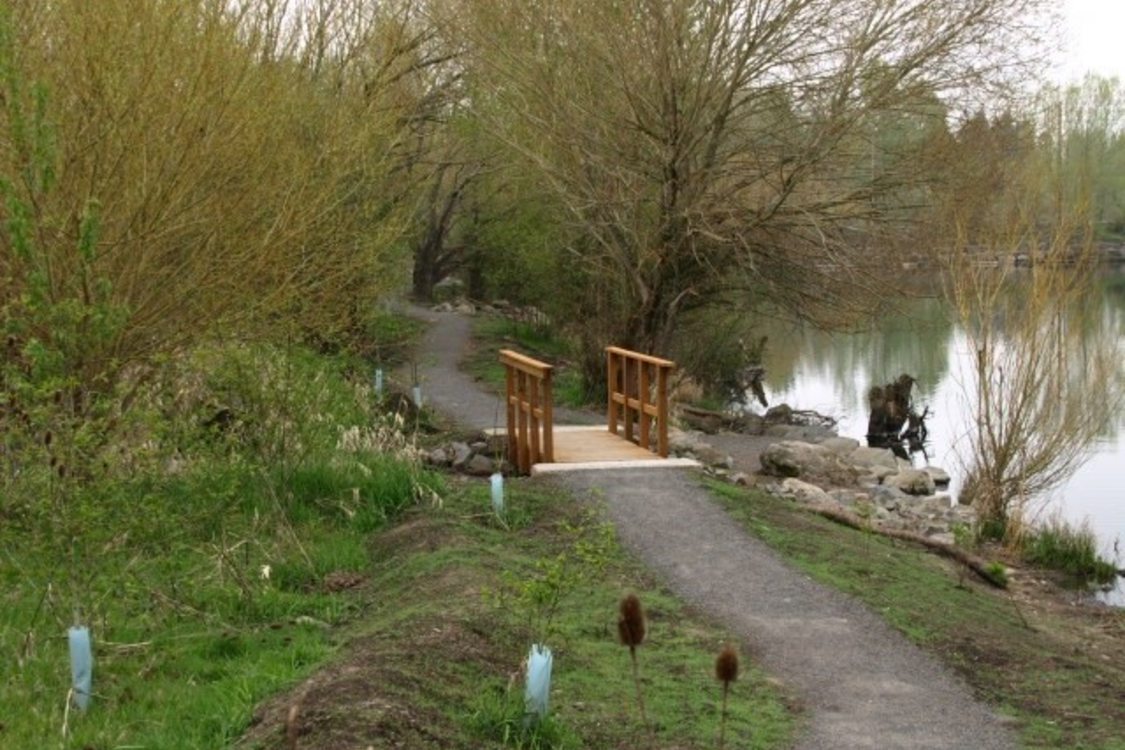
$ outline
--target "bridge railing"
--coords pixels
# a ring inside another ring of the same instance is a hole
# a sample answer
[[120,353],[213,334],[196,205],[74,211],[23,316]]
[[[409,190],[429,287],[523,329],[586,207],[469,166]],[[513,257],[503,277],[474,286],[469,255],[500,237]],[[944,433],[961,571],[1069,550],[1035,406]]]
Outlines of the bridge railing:
[[664,457],[668,457],[668,401],[669,379],[676,366],[671,361],[613,346],[606,347],[608,371],[608,430],[616,436],[621,421],[625,438]]
[[500,360],[506,370],[506,399],[508,460],[523,474],[528,474],[534,463],[552,463],[554,459],[552,366],[510,350],[500,350]]

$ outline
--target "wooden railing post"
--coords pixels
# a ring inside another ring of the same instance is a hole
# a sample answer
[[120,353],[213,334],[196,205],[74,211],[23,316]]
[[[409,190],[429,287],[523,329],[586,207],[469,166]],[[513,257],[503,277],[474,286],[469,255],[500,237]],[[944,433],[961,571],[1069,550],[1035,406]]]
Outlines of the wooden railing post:
[[608,421],[608,425],[610,433],[616,435],[618,428],[618,416],[617,403],[614,397],[616,391],[619,375],[618,366],[618,356],[612,351],[607,348],[607,371],[608,405],[607,411]]
[[[624,437],[664,457],[668,456],[668,377],[676,365],[671,361],[611,346],[607,348],[608,400],[607,414],[610,433],[617,434],[618,420],[624,421]],[[656,443],[654,447],[651,434],[654,420],[656,427]],[[634,423],[638,433],[634,440]],[[651,394],[655,385],[655,395]]]
[[520,473],[529,473],[533,464],[543,462],[549,463],[554,461],[552,367],[543,363],[510,350],[501,350],[499,359],[506,369],[506,397],[508,458]]

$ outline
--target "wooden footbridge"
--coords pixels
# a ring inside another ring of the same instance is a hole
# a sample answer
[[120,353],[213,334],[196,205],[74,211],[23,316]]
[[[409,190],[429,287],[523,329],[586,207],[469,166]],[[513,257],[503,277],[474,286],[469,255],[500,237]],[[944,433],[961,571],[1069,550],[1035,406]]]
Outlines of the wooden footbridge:
[[604,468],[698,466],[697,462],[686,459],[669,458],[668,434],[669,424],[669,379],[676,365],[668,360],[615,347],[607,347],[607,426],[554,425],[552,366],[510,350],[500,351],[500,360],[506,371],[506,431],[509,461],[518,472],[525,474]]

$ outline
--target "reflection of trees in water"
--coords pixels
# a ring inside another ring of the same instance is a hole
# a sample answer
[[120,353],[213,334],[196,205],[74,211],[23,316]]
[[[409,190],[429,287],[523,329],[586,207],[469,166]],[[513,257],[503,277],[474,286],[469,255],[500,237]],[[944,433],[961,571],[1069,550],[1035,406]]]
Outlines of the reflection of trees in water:
[[[917,379],[916,400],[923,403],[933,399],[941,382],[962,369],[950,357],[963,358],[971,364],[972,352],[951,345],[955,329],[946,303],[939,299],[913,299],[904,303],[900,311],[873,322],[870,330],[847,334],[832,334],[788,322],[772,320],[762,325],[761,330],[769,336],[766,354],[767,390],[771,395],[799,387],[798,378],[817,378],[833,384],[838,408],[854,414],[865,411],[864,392],[871,383],[889,382],[902,373],[909,373]],[[1091,295],[1086,304],[1072,314],[1067,327],[1092,345],[1104,337],[1115,337],[1125,343],[1125,270],[1112,270],[1102,276],[1098,294]],[[1110,421],[1104,439],[1112,441],[1125,431],[1125,408],[1118,407],[1118,419]],[[1016,296],[1020,293],[1018,282],[1010,292]],[[1124,362],[1117,374],[1125,379]],[[1072,356],[1082,356],[1082,348],[1076,348]]]
[[806,376],[816,376],[832,383],[841,407],[850,411],[864,407],[860,397],[866,385],[875,382],[889,382],[905,371],[918,379],[918,397],[926,400],[949,371],[948,344],[953,329],[944,304],[937,299],[914,299],[904,303],[899,311],[874,322],[869,330],[854,333],[832,334],[810,328],[775,322],[766,328],[769,335],[766,357],[768,387],[772,392],[789,390],[795,386],[798,372]]

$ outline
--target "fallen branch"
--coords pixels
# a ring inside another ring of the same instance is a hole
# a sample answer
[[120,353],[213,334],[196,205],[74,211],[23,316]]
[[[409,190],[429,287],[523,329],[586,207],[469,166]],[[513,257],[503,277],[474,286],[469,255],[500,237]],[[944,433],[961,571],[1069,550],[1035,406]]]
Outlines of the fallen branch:
[[973,555],[958,547],[912,532],[899,529],[874,527],[858,516],[835,507],[820,505],[803,505],[809,511],[833,521],[852,528],[922,545],[965,566],[986,582],[995,587],[1003,589],[1007,589],[1007,581],[988,568],[989,564],[982,559]]

